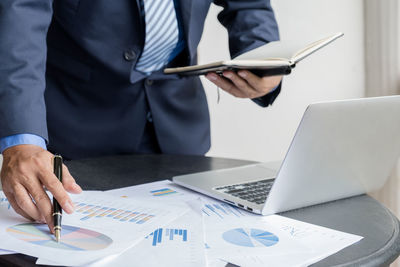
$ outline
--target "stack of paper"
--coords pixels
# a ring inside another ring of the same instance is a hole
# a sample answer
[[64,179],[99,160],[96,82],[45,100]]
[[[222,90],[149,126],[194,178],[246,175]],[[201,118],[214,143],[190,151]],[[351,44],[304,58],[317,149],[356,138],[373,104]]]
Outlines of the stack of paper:
[[37,264],[62,265],[88,265],[93,267],[112,266],[215,266],[225,266],[228,262],[241,266],[308,266],[362,239],[362,237],[298,221],[277,215],[263,216],[250,213],[227,204],[190,191],[165,180],[158,182],[103,192],[86,192],[82,195],[73,197],[76,207],[76,213],[64,216],[61,244],[56,244],[45,225],[29,224],[14,213],[6,202],[0,204],[0,248],[39,257]]

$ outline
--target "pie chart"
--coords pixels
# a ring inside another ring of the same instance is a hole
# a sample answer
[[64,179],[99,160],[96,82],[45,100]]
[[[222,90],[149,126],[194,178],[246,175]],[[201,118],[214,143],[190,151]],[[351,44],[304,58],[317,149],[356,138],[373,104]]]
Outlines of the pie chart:
[[7,231],[10,235],[20,240],[36,245],[60,249],[78,251],[90,251],[103,249],[109,246],[113,242],[112,239],[105,235],[91,230],[66,225],[62,225],[61,238],[60,242],[56,242],[53,234],[51,234],[46,224],[28,223],[23,224],[19,224],[8,228]]
[[264,230],[255,229],[251,228],[237,228],[225,232],[221,235],[226,242],[239,246],[248,247],[269,247],[274,245],[279,242],[279,238],[274,234]]

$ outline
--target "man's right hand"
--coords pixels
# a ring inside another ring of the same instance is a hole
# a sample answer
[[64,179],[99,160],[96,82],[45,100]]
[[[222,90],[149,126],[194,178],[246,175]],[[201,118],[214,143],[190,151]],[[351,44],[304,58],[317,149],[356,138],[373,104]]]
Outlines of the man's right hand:
[[79,193],[83,190],[77,184],[65,165],[63,165],[63,179],[61,183],[53,173],[53,154],[36,145],[18,145],[8,148],[3,151],[3,165],[0,173],[3,190],[9,202],[16,212],[28,219],[40,222],[47,223],[51,232],[53,232],[52,203],[44,189],[47,189],[51,192],[65,211],[69,214],[73,213],[74,209],[73,204],[66,191],[73,193]]

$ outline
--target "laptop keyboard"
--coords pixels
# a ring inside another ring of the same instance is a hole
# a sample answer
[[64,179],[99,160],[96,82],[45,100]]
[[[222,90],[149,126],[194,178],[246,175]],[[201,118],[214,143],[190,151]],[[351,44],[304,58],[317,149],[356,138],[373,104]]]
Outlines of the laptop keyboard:
[[267,197],[274,182],[274,179],[268,179],[264,180],[260,180],[255,182],[251,182],[233,185],[224,186],[215,188],[215,190],[219,191],[223,193],[231,195],[244,200],[258,204],[263,204],[266,200]]

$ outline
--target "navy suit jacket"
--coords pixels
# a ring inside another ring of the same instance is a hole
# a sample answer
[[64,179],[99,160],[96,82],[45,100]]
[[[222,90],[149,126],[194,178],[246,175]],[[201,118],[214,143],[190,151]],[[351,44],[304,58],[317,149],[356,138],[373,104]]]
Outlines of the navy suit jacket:
[[[162,152],[174,154],[205,154],[210,146],[209,113],[205,94],[198,77],[166,76],[160,71],[148,77],[134,70],[144,44],[144,19],[140,16],[138,0],[0,0],[0,137],[23,133],[37,134],[48,140],[49,151],[56,151],[71,159],[113,154],[135,153],[142,137],[148,111],[152,113],[156,135]],[[213,0],[214,4],[224,7],[217,17],[228,30],[231,56],[233,57],[278,38],[278,30],[269,0]],[[180,6],[187,49],[168,65],[173,66],[196,64],[197,48],[203,29],[205,18],[212,0],[181,0]],[[271,104],[279,93],[279,89],[273,93],[256,100],[258,104],[265,106]]]

